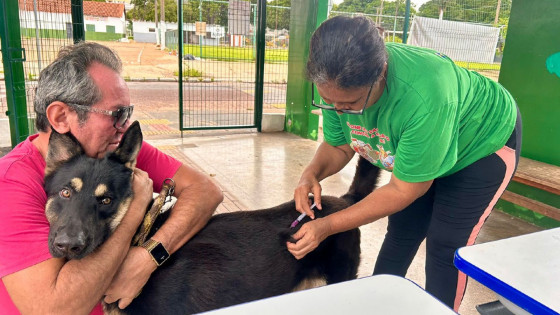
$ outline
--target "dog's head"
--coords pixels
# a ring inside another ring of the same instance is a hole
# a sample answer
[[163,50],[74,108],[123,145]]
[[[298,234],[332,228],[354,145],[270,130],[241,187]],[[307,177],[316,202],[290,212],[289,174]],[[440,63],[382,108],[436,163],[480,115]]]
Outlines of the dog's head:
[[134,122],[124,134],[118,147],[114,152],[108,152],[103,159],[96,159],[86,156],[78,141],[70,133],[60,134],[53,130],[50,137],[46,163],[45,180],[44,187],[48,197],[45,212],[47,218],[50,224],[49,239],[49,249],[53,257],[64,257],[68,259],[80,259],[90,253],[103,243],[111,233],[118,225],[125,214],[132,198],[131,179],[137,156],[142,143],[142,135],[138,121]]

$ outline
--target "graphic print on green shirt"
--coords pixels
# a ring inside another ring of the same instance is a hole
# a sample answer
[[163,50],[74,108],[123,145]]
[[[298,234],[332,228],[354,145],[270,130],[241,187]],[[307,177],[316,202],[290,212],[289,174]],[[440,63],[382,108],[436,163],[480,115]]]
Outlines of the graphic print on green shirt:
[[452,174],[480,159],[493,153],[502,148],[514,129],[516,117],[516,108],[512,96],[499,84],[476,73],[457,66],[446,56],[433,50],[400,44],[387,43],[388,61],[387,83],[382,96],[374,105],[367,108],[363,115],[339,114],[333,111],[323,111],[323,129],[326,142],[334,146],[348,144],[358,153],[377,166],[393,172],[397,178],[409,182],[421,182]]
[[[391,150],[387,150],[383,147],[390,138],[385,135],[378,132],[378,128],[375,128],[368,130],[359,125],[354,125],[348,124],[351,135],[351,140],[350,145],[352,149],[373,164],[381,164],[386,170],[393,171],[394,155],[391,154]],[[363,137],[370,138],[377,137],[378,144],[375,145],[375,149],[372,145],[354,137],[359,135]]]

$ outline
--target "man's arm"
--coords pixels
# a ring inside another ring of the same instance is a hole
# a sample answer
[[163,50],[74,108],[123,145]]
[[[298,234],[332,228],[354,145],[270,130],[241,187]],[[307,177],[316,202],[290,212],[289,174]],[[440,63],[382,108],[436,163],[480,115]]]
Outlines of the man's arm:
[[204,227],[216,209],[223,199],[223,195],[221,189],[207,176],[189,167],[182,165],[177,171],[173,178],[176,184],[174,195],[178,198],[166,223],[158,230],[152,238],[162,243],[171,255],[182,246],[200,230]]
[[[174,196],[178,197],[168,219],[151,239],[161,242],[171,255],[176,251],[205,226],[217,207],[223,201],[223,196],[219,187],[207,176],[187,166],[181,165],[173,177],[176,184]],[[125,308],[137,296],[157,266],[146,249],[139,247],[132,247],[128,255],[108,290],[104,301],[108,303],[119,301],[119,308]]]
[[141,221],[151,197],[152,182],[144,171],[135,170],[133,184],[135,196],[127,213],[116,230],[103,245],[91,254],[80,260],[65,261],[64,259],[52,258],[33,266],[3,277],[2,280],[13,302],[22,314],[88,314],[100,300],[122,261],[130,245],[131,240]]

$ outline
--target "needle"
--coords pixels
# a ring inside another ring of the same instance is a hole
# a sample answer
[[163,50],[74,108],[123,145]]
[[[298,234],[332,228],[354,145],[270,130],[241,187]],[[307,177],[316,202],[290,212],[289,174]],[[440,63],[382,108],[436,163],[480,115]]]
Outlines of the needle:
[[[293,228],[299,224],[303,219],[306,215],[306,213],[301,213],[296,220],[291,223],[290,227]],[[312,210],[316,205],[317,204],[313,203],[310,208]]]

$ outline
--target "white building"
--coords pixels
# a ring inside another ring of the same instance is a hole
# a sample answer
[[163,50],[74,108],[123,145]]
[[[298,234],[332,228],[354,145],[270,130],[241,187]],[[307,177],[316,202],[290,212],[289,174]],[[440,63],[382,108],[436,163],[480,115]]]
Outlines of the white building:
[[[51,0],[18,0],[20,9],[19,13],[21,30],[25,34],[35,34],[35,30],[40,30],[41,37],[60,37],[64,35],[68,38],[72,38],[72,29],[71,2],[67,1],[63,2]],[[84,20],[86,35],[86,39],[105,39],[109,40],[121,38],[126,34],[125,7],[123,3],[111,3],[88,1],[83,1]]]
[[[133,35],[136,42],[140,42],[157,43],[157,32],[159,31],[165,38],[165,31],[178,30],[178,24],[169,22],[162,23],[158,22],[158,28],[156,28],[155,22],[147,21],[133,21],[132,24]],[[202,45],[217,46],[225,35],[225,26],[213,25],[206,24],[206,32],[204,36],[200,36],[196,35],[196,27],[194,23],[184,23],[183,26],[184,38],[185,44],[199,44],[199,39],[202,39]]]

